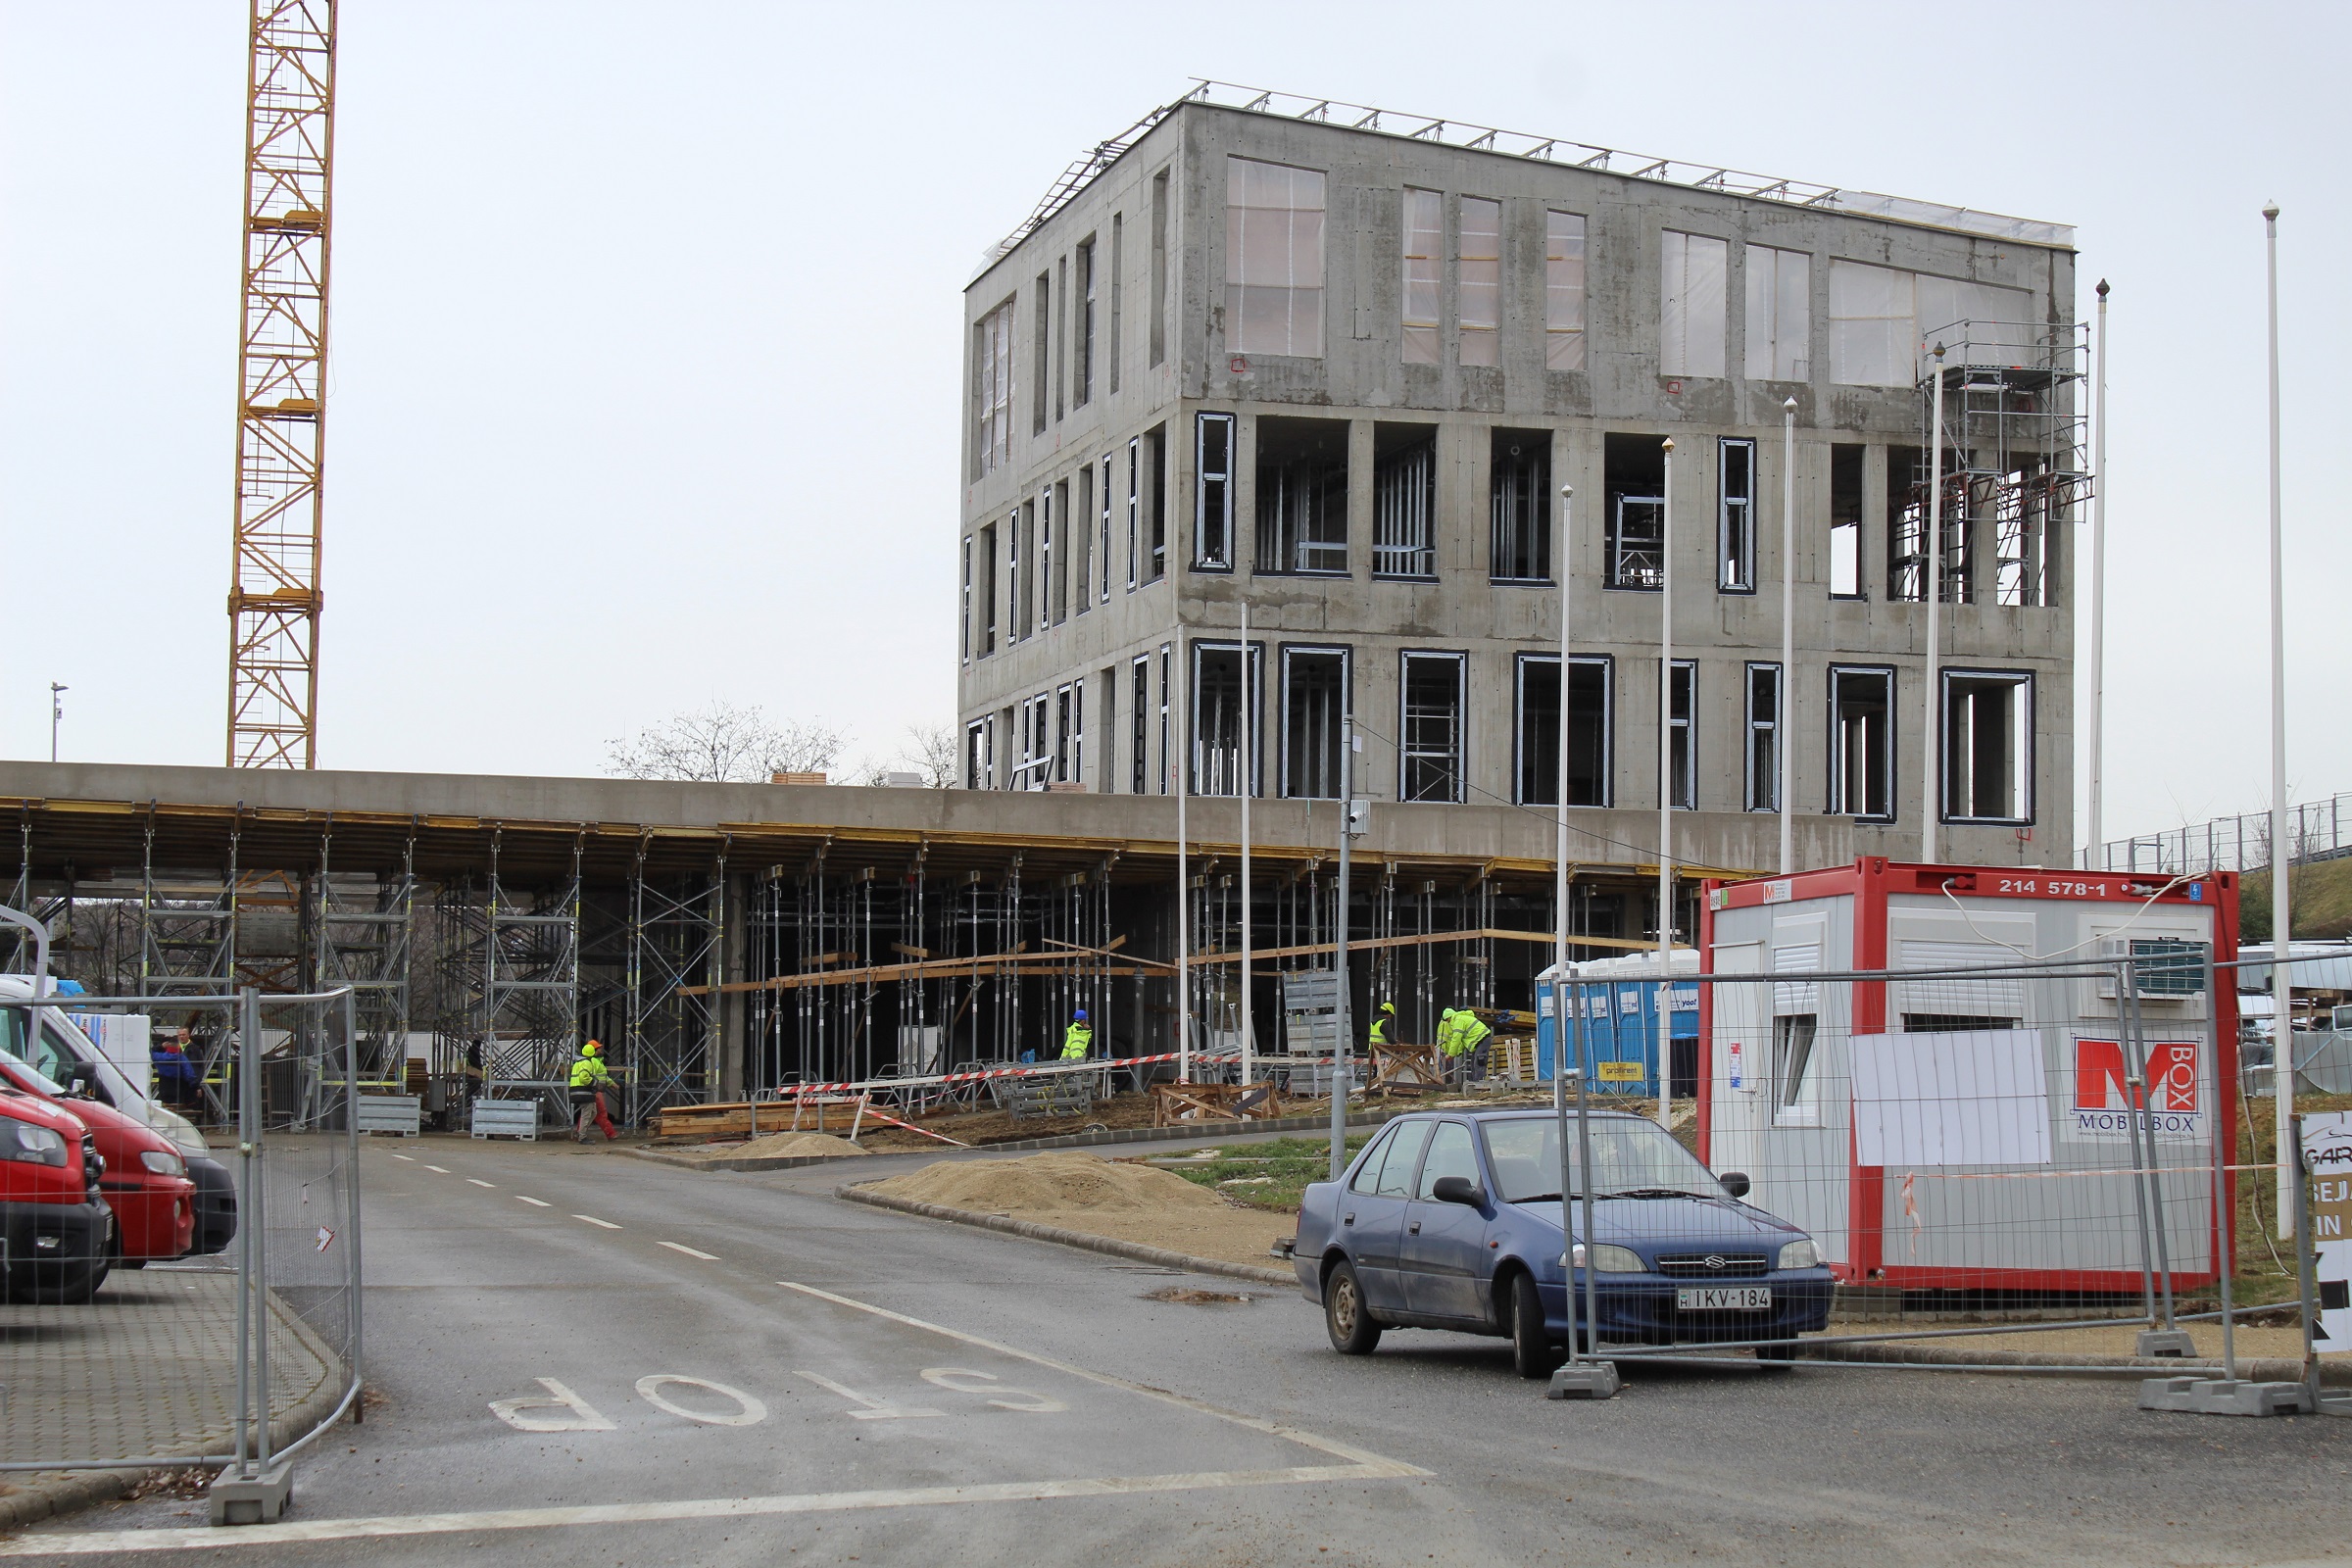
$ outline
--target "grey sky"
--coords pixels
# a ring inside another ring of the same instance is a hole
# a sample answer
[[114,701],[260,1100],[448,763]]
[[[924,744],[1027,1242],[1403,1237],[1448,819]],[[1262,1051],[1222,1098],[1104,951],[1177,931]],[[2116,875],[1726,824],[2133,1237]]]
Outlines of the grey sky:
[[[952,719],[959,292],[984,247],[1017,221],[1070,158],[1203,75],[2079,224],[2082,285],[2113,278],[2109,823],[2115,833],[2263,806],[2268,796],[2261,203],[2282,204],[2293,792],[2352,790],[2352,743],[2338,693],[2352,646],[2340,508],[2346,322],[2346,98],[2336,74],[2352,37],[2344,7],[1853,6],[835,7],[344,0],[341,27],[320,763],[340,768],[592,773],[608,739],[715,696],[848,725],[856,752],[889,754],[909,722]],[[11,634],[0,662],[0,753],[46,756],[49,680],[68,682],[68,757],[214,764],[222,757],[245,16],[236,0],[62,6],[0,2],[0,490]]]

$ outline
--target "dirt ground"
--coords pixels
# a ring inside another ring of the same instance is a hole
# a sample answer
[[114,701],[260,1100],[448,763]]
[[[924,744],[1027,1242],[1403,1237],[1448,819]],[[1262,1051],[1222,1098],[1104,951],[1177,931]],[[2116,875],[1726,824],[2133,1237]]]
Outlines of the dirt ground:
[[[2121,1356],[2133,1355],[2136,1325],[2132,1327],[2009,1333],[1921,1341],[1944,1350],[1982,1350],[1986,1353],[2052,1352]],[[2299,1359],[2303,1353],[2300,1329],[2239,1325],[2233,1334],[2235,1352],[2240,1358],[2273,1357]],[[2181,1324],[2191,1335],[2201,1356],[2218,1360],[2222,1352],[2222,1334],[2218,1323]],[[1834,1331],[1875,1333],[1866,1322],[1833,1324]]]
[[874,1190],[895,1197],[1007,1217],[1235,1262],[1279,1267],[1270,1250],[1275,1240],[1294,1233],[1287,1215],[1233,1205],[1209,1190],[1172,1174],[1131,1161],[1109,1160],[1082,1151],[1056,1151],[1020,1159],[979,1162],[943,1162],[876,1184]]
[[692,1159],[829,1155],[862,1156],[870,1152],[843,1137],[809,1132],[765,1134],[750,1141],[724,1141],[664,1150],[667,1154]]

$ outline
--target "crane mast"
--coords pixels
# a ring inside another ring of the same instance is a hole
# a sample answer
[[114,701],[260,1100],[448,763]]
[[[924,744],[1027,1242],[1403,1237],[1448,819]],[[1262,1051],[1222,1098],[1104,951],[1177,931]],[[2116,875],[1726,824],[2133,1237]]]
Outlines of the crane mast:
[[310,768],[316,765],[321,519],[336,0],[251,0],[249,88],[234,537],[228,612],[231,624],[227,754],[230,766]]

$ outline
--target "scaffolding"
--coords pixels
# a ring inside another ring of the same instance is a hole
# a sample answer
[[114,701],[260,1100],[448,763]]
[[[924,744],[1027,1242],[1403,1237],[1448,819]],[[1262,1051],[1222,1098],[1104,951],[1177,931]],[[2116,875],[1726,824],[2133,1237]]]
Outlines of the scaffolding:
[[317,974],[303,989],[316,992],[348,987],[353,991],[361,1081],[368,1090],[406,1093],[413,1000],[412,968],[416,892],[414,840],[409,841],[399,870],[388,874],[336,874],[331,868],[331,822],[321,838],[318,866],[313,886],[312,924]]
[[512,1098],[515,1089],[546,1103],[559,1124],[569,1124],[568,1070],[577,1049],[581,975],[581,854],[575,842],[567,876],[536,887],[514,886],[501,878],[501,832],[493,830],[485,878],[478,883],[469,876],[442,884],[435,907],[444,1002],[449,1010],[436,1027],[433,1073],[446,1084],[461,1084],[473,1098]]
[[[2089,496],[2091,480],[2085,465],[2087,324],[2023,323],[1962,319],[1926,334],[1943,355],[1925,355],[1920,385],[1923,442],[1901,505],[1893,550],[1892,598],[1922,599],[1930,561],[1942,602],[2022,607],[2054,603],[2064,529]],[[1929,542],[1934,456],[1941,448],[1940,537]],[[1941,378],[1942,429],[1935,430],[1937,379]]]

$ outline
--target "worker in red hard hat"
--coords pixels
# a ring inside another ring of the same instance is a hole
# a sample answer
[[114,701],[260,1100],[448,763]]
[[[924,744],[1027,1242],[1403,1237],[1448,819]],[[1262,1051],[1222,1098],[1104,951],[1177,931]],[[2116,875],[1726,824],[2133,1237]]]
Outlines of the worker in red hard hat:
[[582,1144],[588,1142],[588,1128],[592,1118],[610,1142],[617,1138],[617,1131],[609,1113],[607,1095],[612,1104],[619,1104],[619,1083],[611,1073],[604,1059],[605,1047],[592,1037],[584,1043],[570,1069],[569,1092],[576,1140]]

